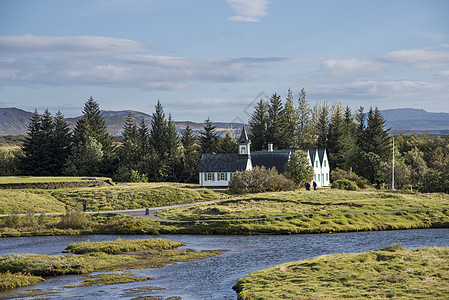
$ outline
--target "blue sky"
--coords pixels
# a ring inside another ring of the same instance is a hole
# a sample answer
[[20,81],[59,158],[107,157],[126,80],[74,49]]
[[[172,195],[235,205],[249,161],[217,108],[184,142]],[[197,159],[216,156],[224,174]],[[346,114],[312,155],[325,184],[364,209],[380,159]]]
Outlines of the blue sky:
[[313,1],[291,0],[88,0],[30,0],[26,1],[0,0],[0,107],[17,107],[31,111],[37,108],[40,112],[47,108],[54,113],[59,109],[67,117],[80,115],[85,101],[92,95],[104,110],[137,110],[151,114],[158,99],[175,120],[202,121],[209,117],[215,121],[247,121],[255,100],[275,92],[285,97],[290,87],[296,99],[300,88],[305,87],[310,104],[339,101],[352,108],[376,106],[382,109],[413,107],[435,112],[449,112],[449,0],[383,0],[371,1],[349,0],[319,0]]

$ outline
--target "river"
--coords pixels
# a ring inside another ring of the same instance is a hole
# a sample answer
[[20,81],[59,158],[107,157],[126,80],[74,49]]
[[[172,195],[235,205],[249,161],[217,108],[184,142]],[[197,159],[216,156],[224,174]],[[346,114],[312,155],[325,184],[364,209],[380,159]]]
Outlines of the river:
[[[262,236],[174,235],[150,236],[146,235],[132,236],[120,236],[126,239],[136,239],[152,237],[161,237],[184,243],[187,248],[198,250],[207,250],[226,249],[230,251],[219,256],[202,260],[175,264],[158,269],[131,270],[132,274],[140,276],[153,276],[157,278],[148,281],[114,285],[64,289],[56,296],[44,296],[53,299],[131,299],[135,297],[147,295],[161,296],[165,299],[169,297],[178,296],[185,300],[218,299],[236,299],[236,293],[231,289],[237,280],[251,272],[282,263],[304,259],[320,255],[340,253],[361,252],[381,248],[396,242],[401,242],[408,248],[449,246],[449,229],[428,229],[424,230],[411,230],[326,234],[321,234]],[[118,236],[110,235],[90,235],[83,236],[30,237],[8,238],[0,239],[0,255],[15,253],[59,254],[71,242],[115,240]],[[32,287],[38,289],[47,289],[76,284],[81,282],[80,276],[76,275],[55,277]],[[158,286],[166,289],[130,295],[125,294],[123,290],[143,286]],[[25,290],[31,287],[14,290],[16,291]]]

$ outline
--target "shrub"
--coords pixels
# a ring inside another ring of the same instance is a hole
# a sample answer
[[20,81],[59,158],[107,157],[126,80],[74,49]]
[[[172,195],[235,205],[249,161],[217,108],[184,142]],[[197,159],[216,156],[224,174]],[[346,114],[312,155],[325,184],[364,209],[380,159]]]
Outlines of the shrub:
[[358,190],[359,188],[357,184],[353,181],[346,179],[341,179],[334,181],[331,186],[333,188],[347,190]]
[[71,228],[72,229],[83,229],[87,228],[90,224],[90,220],[88,216],[81,211],[75,210],[71,210],[73,211],[67,211],[65,215],[62,216],[60,221],[57,225],[58,228],[67,229]]
[[276,168],[266,169],[263,165],[262,167],[256,166],[252,170],[240,171],[236,172],[233,177],[230,181],[229,186],[229,190],[234,193],[257,193],[271,191],[282,191],[293,190],[297,187],[295,183],[277,172]]
[[398,243],[394,243],[390,245],[383,248],[377,249],[383,251],[388,251],[393,252],[399,250],[403,250],[407,249],[403,246],[403,244],[399,242]]
[[332,181],[336,181],[342,179],[346,179],[355,182],[360,189],[364,189],[370,187],[370,183],[364,178],[357,175],[356,173],[352,172],[348,172],[344,170],[337,167],[336,169],[331,171],[331,177]]

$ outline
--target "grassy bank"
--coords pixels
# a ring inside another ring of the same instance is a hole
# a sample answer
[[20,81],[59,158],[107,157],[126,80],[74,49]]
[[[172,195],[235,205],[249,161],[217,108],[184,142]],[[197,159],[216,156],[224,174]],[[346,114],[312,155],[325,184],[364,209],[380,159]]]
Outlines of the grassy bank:
[[[197,252],[187,249],[176,249],[183,244],[163,239],[131,240],[118,240],[111,242],[87,242],[71,244],[65,250],[70,253],[83,253],[79,255],[39,255],[35,254],[7,255],[0,257],[0,278],[6,278],[0,285],[0,290],[8,289],[36,283],[44,280],[41,276],[51,276],[73,274],[86,274],[94,271],[111,272],[134,269],[155,268],[162,267],[166,264],[201,259],[221,254],[224,251],[207,251]],[[131,276],[130,274],[113,273],[85,277],[86,281],[80,285],[84,286],[98,284],[109,284],[152,279]],[[13,279],[7,281],[8,277]]]
[[265,270],[254,272],[239,280],[234,288],[239,294],[238,299],[242,300],[251,299],[300,299],[330,299],[353,298],[361,299],[370,298],[383,299],[387,298],[400,299],[449,299],[449,269],[446,264],[449,259],[449,247],[408,250],[393,246],[380,250],[361,253],[326,255],[300,261],[283,264]]
[[449,210],[449,194],[432,194],[380,191],[375,190],[359,191],[325,190],[314,191],[300,191],[253,194],[247,195],[240,198],[227,200],[217,203],[199,206],[178,208],[158,212],[158,216],[162,218],[178,220],[238,219],[259,218],[276,216],[318,213],[324,214],[347,212],[403,211],[410,211]]
[[198,202],[210,200],[223,199],[230,197],[225,190],[216,190],[202,189],[195,185],[190,185],[171,183],[147,183],[145,184],[134,184],[87,188],[75,188],[55,190],[34,190],[30,189],[10,190],[2,190],[0,194],[0,214],[7,214],[16,213],[25,214],[30,212],[39,213],[65,212],[66,207],[70,208],[81,207],[84,199],[87,202],[87,211],[111,210],[132,209]]

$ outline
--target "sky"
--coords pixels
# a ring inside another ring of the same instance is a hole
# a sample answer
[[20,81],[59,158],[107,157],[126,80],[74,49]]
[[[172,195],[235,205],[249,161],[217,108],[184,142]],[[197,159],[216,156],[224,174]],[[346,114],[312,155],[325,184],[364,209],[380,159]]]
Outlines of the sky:
[[86,99],[92,96],[103,110],[134,110],[152,114],[159,99],[166,113],[171,113],[173,119],[201,122],[208,118],[214,121],[231,122],[247,122],[257,101],[276,93],[285,98],[290,87],[296,100],[303,86],[310,104],[342,102],[354,111],[361,106],[381,109],[416,108],[434,112],[449,112],[449,0],[378,0],[374,1],[344,0],[66,0],[0,0],[0,107],[16,107],[30,111],[48,109],[54,114],[59,110],[67,117],[80,116]]

